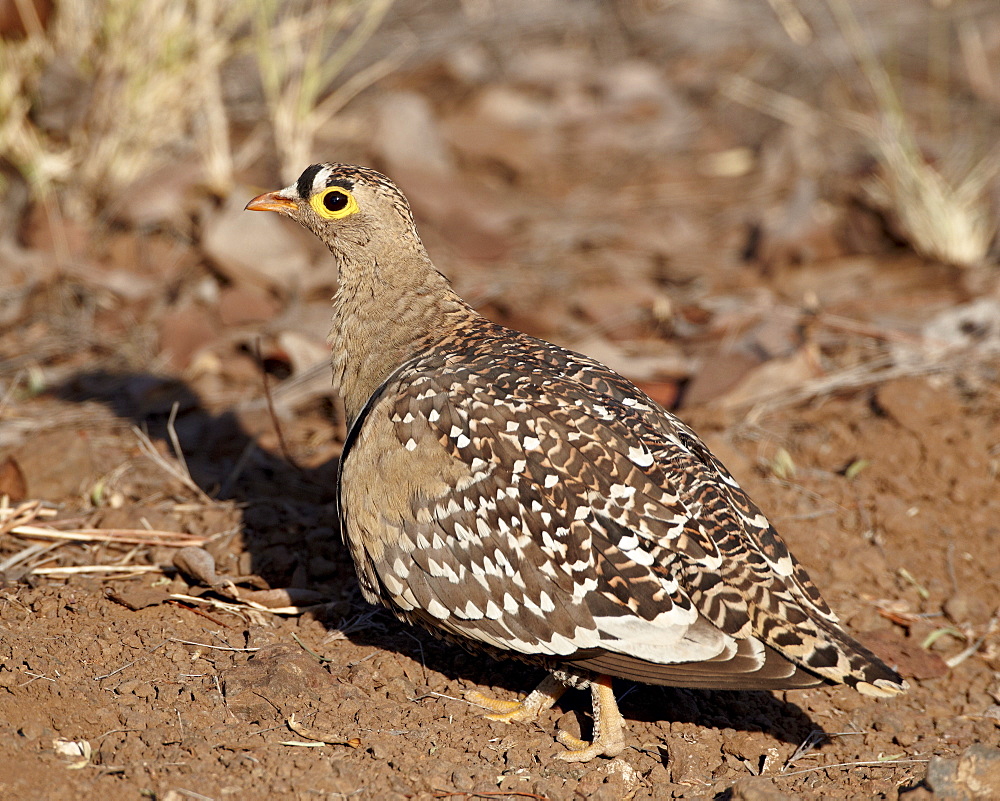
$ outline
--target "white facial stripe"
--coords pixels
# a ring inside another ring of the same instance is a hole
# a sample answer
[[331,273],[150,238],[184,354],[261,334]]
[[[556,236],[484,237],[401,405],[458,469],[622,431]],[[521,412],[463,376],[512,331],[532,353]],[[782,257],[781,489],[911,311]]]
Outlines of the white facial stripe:
[[313,185],[313,194],[318,192],[327,187],[327,182],[332,174],[332,169],[329,167],[324,167],[320,170],[319,170],[314,178]]

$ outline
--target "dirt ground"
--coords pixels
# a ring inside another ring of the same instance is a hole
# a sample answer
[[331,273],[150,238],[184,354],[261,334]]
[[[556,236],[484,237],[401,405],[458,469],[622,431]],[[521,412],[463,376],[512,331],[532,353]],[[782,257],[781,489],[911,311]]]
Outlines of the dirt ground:
[[[604,359],[694,426],[768,514],[850,631],[907,677],[911,691],[895,701],[874,701],[842,687],[783,692],[707,692],[617,684],[629,746],[621,757],[574,766],[557,760],[556,728],[589,735],[589,698],[575,691],[533,725],[484,720],[462,695],[472,688],[511,699],[532,689],[541,671],[464,654],[364,603],[335,529],[334,476],[345,424],[329,379],[325,339],[336,270],[317,245],[288,222],[240,211],[254,193],[282,185],[273,158],[262,154],[229,199],[207,198],[193,181],[152,176],[95,224],[79,224],[47,207],[0,200],[8,226],[0,244],[0,533],[0,799],[324,799],[969,798],[1000,797],[1000,283],[995,259],[962,268],[917,255],[896,220],[861,189],[876,174],[867,141],[834,112],[873,113],[853,56],[822,4],[801,4],[814,37],[810,46],[793,42],[768,3],[521,3],[511,12],[487,3],[403,2],[373,49],[417,41],[405,65],[351,103],[322,139],[323,158],[372,164],[393,175],[410,197],[429,251],[464,296],[492,318]],[[867,4],[867,23],[933,155],[932,82],[924,60],[936,17],[888,2]],[[1000,99],[964,77],[956,48],[952,119],[967,132],[996,130]],[[983,55],[1000,75],[1000,19],[994,5],[967,5],[964,18],[985,32]],[[212,558],[208,571],[176,562],[182,545],[189,560]],[[748,82],[786,98],[743,92]]]

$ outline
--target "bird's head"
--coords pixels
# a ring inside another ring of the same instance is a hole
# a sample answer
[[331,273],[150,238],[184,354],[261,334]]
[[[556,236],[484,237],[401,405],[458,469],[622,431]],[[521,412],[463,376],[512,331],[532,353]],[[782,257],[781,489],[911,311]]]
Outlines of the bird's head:
[[258,195],[246,205],[246,210],[272,211],[288,216],[314,233],[341,259],[351,259],[360,256],[359,248],[376,252],[382,250],[398,252],[408,245],[423,253],[408,202],[392,181],[377,171],[364,167],[328,163],[310,165],[294,183],[283,189]]

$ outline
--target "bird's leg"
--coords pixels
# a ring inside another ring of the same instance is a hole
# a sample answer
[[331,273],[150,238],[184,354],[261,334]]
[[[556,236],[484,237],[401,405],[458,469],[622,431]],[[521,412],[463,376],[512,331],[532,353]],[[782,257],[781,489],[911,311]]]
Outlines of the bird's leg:
[[602,674],[591,682],[594,724],[594,739],[590,744],[564,731],[558,731],[557,739],[570,750],[557,756],[560,760],[575,762],[586,762],[598,756],[616,757],[625,749],[624,728],[624,720],[618,708],[612,687],[611,677]]
[[487,708],[491,713],[484,715],[489,719],[505,722],[534,720],[541,712],[547,711],[564,693],[567,686],[550,674],[544,678],[532,692],[520,702],[493,698],[477,691],[466,692],[465,697],[469,702]]

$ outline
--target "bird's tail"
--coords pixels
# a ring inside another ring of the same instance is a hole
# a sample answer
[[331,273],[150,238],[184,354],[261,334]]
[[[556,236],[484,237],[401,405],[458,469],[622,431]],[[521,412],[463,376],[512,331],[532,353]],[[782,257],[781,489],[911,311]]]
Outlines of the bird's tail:
[[909,685],[898,673],[870,650],[847,634],[838,626],[822,617],[816,616],[812,620],[823,637],[802,661],[805,667],[832,681],[849,685],[862,694],[871,697],[886,698],[898,695],[908,690]]

